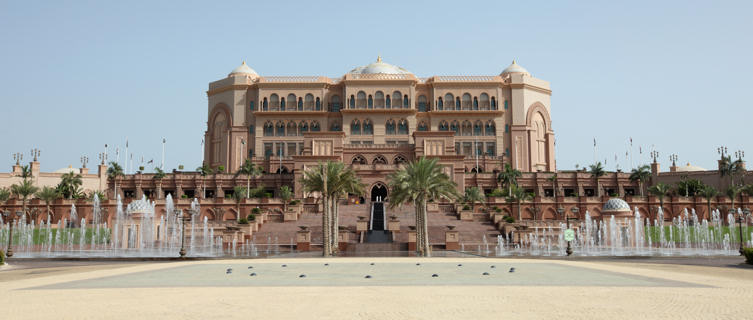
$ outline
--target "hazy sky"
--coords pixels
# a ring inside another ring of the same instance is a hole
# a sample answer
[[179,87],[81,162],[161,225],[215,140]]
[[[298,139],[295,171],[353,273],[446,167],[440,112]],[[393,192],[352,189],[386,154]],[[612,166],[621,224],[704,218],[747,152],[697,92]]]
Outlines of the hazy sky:
[[88,1],[0,1],[0,102],[1,108],[0,171],[9,172],[14,152],[23,152],[25,163],[33,146],[42,150],[42,169],[46,171],[72,165],[76,168],[82,155],[89,156],[91,168],[107,143],[112,161],[116,145],[120,147],[122,160],[127,136],[136,163],[142,158],[160,163],[162,137],[167,139],[166,170],[183,164],[190,170],[202,163],[201,139],[206,128],[207,83],[224,77],[243,60],[262,75],[320,75],[339,77],[352,68],[372,62],[380,53],[386,62],[401,66],[421,77],[436,75],[497,75],[514,59],[537,77],[551,82],[553,127],[556,135],[558,169],[568,169],[593,163],[593,138],[597,138],[599,162],[607,159],[607,168],[614,171],[616,154],[623,170],[631,165],[625,154],[633,137],[633,164],[648,162],[648,152],[652,145],[659,151],[663,169],[667,169],[669,154],[676,153],[681,163],[689,162],[709,169],[716,168],[717,146],[727,145],[730,152],[741,149],[753,156],[750,127],[753,105],[746,93],[751,91],[753,68],[753,1],[546,2],[400,1],[300,1],[244,1],[236,2],[194,1]]

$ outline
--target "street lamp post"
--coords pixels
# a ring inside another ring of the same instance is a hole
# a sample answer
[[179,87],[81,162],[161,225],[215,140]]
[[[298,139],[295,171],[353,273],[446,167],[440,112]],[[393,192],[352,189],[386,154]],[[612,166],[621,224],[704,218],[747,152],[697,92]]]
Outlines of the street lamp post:
[[181,231],[181,248],[179,252],[180,258],[184,259],[186,255],[185,242],[185,228],[186,222],[190,221],[191,219],[191,213],[187,214],[184,213],[183,210],[175,209],[173,212],[179,220],[180,218],[182,222]]
[[2,214],[6,219],[9,223],[10,227],[9,228],[9,232],[8,243],[6,252],[6,256],[9,258],[13,256],[12,246],[13,234],[13,227],[14,223],[17,219],[17,217],[22,217],[20,216],[24,214],[22,211],[16,211],[15,216],[9,211],[7,210],[2,213]]
[[745,215],[746,217],[749,213],[750,215],[750,210],[746,208],[747,209],[744,209],[742,213],[738,215],[737,221],[738,225],[740,243],[739,247],[739,251],[740,255],[743,255],[744,249],[744,244],[742,228],[742,222]]

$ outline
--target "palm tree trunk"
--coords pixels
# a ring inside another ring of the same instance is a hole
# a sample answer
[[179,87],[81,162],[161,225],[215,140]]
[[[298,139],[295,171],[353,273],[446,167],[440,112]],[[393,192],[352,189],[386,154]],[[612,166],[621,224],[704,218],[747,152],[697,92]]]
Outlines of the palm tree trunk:
[[322,235],[323,257],[327,257],[331,255],[331,253],[329,249],[330,245],[329,232],[330,234],[328,213],[329,211],[329,204],[326,195],[323,194],[322,205],[323,205],[322,218]]
[[422,245],[423,243],[423,229],[422,216],[420,210],[420,206],[417,201],[415,204],[415,215],[416,237],[416,251],[418,256],[423,256],[424,253]]
[[517,210],[518,214],[518,221],[521,221],[522,220],[521,207],[521,202],[519,199],[518,204]]
[[247,185],[246,194],[247,192],[246,196],[248,196],[245,198],[249,199],[250,195],[250,191],[249,193],[250,187],[250,178],[247,174]]
[[706,219],[711,220],[711,198],[707,199],[707,207],[708,207],[707,211],[707,215]]
[[49,224],[51,219],[50,216],[50,207],[49,202],[46,202],[47,221],[48,225]]
[[338,213],[339,215],[338,197],[335,196],[331,197],[332,204],[331,209],[332,210],[331,217],[332,220],[331,224],[331,228],[332,236],[331,234],[332,248],[332,252],[336,254],[339,250],[339,223],[338,218],[339,220]]
[[641,197],[644,197],[643,182],[642,180],[639,180],[639,184],[640,192]]
[[426,200],[422,200],[421,203],[422,229],[424,230],[423,235],[422,243],[424,255],[428,257],[431,256],[431,248],[429,240],[428,221],[426,204]]

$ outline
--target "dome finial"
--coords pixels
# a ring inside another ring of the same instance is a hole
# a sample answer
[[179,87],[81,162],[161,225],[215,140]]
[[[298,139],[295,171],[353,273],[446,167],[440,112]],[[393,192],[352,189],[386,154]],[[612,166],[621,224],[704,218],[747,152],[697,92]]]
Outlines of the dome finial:
[[382,62],[382,60],[381,55],[378,55],[377,62]]
[[246,63],[244,59],[242,62],[242,65],[246,65]]
[[514,59],[513,58],[512,64],[515,65],[516,64],[516,60]]

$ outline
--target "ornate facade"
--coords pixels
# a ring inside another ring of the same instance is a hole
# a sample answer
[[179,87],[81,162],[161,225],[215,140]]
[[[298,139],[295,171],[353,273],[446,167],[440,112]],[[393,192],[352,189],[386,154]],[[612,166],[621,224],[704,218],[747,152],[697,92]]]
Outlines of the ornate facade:
[[424,155],[439,157],[462,189],[465,183],[462,175],[467,172],[494,172],[507,162],[522,172],[555,171],[554,136],[550,114],[550,87],[548,82],[533,77],[523,68],[514,62],[498,76],[438,76],[419,78],[402,68],[388,64],[378,58],[376,62],[351,70],[338,80],[321,76],[299,77],[260,76],[244,63],[225,78],[208,84],[208,116],[204,162],[215,168],[222,166],[228,172],[233,172],[248,158],[270,173],[300,173],[305,167],[327,159],[353,164],[362,176],[370,177],[370,183],[384,183],[384,177],[401,163]]

